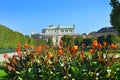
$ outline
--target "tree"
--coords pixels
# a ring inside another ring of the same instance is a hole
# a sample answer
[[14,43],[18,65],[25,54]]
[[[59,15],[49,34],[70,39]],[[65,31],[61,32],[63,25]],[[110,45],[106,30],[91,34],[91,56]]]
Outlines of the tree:
[[112,11],[110,15],[110,21],[112,26],[117,29],[117,30],[120,35],[120,4],[118,0],[111,0],[110,6],[111,4],[112,8]]
[[79,46],[80,46],[83,40],[82,36],[77,36],[75,39],[75,44]]
[[48,38],[48,40],[47,44],[51,47],[53,47],[53,42],[52,38]]
[[92,38],[85,38],[84,40],[83,38],[83,42],[86,46],[90,46],[92,43]]
[[115,43],[115,35],[110,34],[106,36],[106,40],[109,45],[112,43]]
[[60,39],[65,43],[63,44],[65,48],[66,47],[68,46],[71,47],[74,45],[74,40],[73,36],[68,35],[65,35]]
[[102,44],[105,40],[106,42],[106,36],[104,35],[102,36],[101,36],[97,38],[98,42]]

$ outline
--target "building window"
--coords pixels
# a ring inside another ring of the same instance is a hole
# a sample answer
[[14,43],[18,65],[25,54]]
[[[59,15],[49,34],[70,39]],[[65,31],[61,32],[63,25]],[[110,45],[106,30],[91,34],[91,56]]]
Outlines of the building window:
[[70,32],[73,32],[73,30],[70,30]]
[[61,30],[61,32],[64,32],[64,30]]
[[65,30],[65,32],[68,32],[68,30]]

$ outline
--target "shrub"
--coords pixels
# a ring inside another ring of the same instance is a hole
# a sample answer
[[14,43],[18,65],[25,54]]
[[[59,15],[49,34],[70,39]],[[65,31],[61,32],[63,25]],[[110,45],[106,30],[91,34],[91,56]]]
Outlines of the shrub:
[[[80,80],[78,79],[86,80],[112,80],[110,79],[116,80],[120,80],[120,76],[119,78],[120,72],[120,59],[118,56],[116,59],[116,55],[109,55],[109,52],[112,50],[117,50],[113,48],[106,48],[104,48],[108,46],[103,46],[95,40],[96,41],[93,41],[90,51],[90,56],[84,53],[83,48],[79,48],[76,44],[76,46],[63,48],[62,46],[58,46],[57,48],[51,48],[47,46],[39,46],[36,48],[31,48],[27,46],[25,49],[25,52],[20,51],[20,47],[18,51],[18,47],[17,49],[17,53],[19,54],[8,58],[6,56],[6,60],[3,62],[2,67],[8,74],[10,79],[19,80],[65,80],[63,79],[70,80]],[[101,50],[106,50],[105,53]]]

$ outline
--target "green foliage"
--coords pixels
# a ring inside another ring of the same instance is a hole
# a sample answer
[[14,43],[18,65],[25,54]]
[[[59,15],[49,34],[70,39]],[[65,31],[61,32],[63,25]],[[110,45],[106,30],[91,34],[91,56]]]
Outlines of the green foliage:
[[86,46],[90,46],[92,43],[92,38],[86,38],[84,39],[83,40],[83,44],[84,42]]
[[106,42],[110,45],[112,43],[119,43],[120,39],[120,37],[117,35],[110,34],[108,35],[104,35],[97,38],[98,42],[102,44],[104,43],[102,42]]
[[[31,50],[32,49],[28,49],[24,52],[21,52],[21,56],[14,55],[13,57],[10,57],[5,60],[2,65],[2,67],[8,74],[9,79],[14,80],[80,80],[78,79],[87,80],[118,80],[120,79],[119,74],[120,76],[120,58],[115,58],[115,56],[104,57],[107,55],[108,56],[109,53],[104,53],[96,48],[94,48],[94,52],[95,53],[91,54],[91,57],[87,57],[89,56],[83,53],[85,52],[80,53],[82,52],[80,50],[76,50],[74,54],[76,54],[77,55],[72,55],[72,53],[70,53],[69,49],[65,48],[66,49],[60,49],[65,51],[65,52],[62,56],[55,52],[57,52],[57,49],[53,48],[52,47],[53,53],[51,53],[51,48],[48,48],[44,47],[37,52],[36,53],[35,49]],[[49,54],[53,54],[53,57],[49,57]],[[106,49],[108,49],[107,47]]]
[[47,45],[47,41],[45,40],[39,40],[35,42],[33,43],[35,44],[40,45],[44,45],[42,46]]
[[106,36],[106,40],[108,44],[115,43],[115,35],[110,34]]
[[7,52],[2,49],[4,49],[8,50],[9,49],[15,49],[17,47],[17,43],[20,42],[21,44],[21,46],[19,47],[23,48],[25,43],[27,43],[31,46],[34,45],[32,46],[42,45],[46,45],[47,44],[46,41],[42,40],[39,40],[37,41],[27,35],[24,35],[18,32],[12,30],[6,27],[7,26],[0,25],[0,37],[1,35],[0,42],[0,52]]
[[74,44],[74,40],[73,36],[68,35],[64,35],[61,39],[64,43],[64,45],[63,43],[64,47],[69,47],[67,46],[72,47]]
[[104,35],[102,36],[101,36],[97,38],[98,42],[102,44],[104,42],[106,42],[106,36]]
[[75,44],[79,46],[80,46],[83,40],[82,36],[77,36],[75,39]]
[[120,35],[120,4],[118,0],[111,0],[110,6],[111,4],[112,8],[112,11],[110,15],[110,21],[113,27],[116,28]]
[[0,47],[3,48],[16,48],[17,47],[17,43],[20,42],[22,42],[22,44],[25,44],[26,39],[25,41],[24,37],[25,36],[21,34],[21,33],[13,31],[6,27],[7,26],[0,25],[0,37],[1,35],[0,42]]
[[53,47],[53,42],[52,38],[48,38],[48,40],[47,44],[51,47]]

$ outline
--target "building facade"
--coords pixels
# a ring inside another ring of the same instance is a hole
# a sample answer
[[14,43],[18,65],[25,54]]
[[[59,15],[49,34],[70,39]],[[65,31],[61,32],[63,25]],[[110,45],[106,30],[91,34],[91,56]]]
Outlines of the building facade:
[[37,33],[32,33],[31,36],[32,38],[36,39],[36,38],[44,40],[49,40],[47,39],[52,38],[54,45],[59,45],[59,42],[64,35],[70,35],[75,36],[80,35],[75,33],[74,34],[75,26],[75,25],[66,26],[58,25],[57,27],[53,25],[50,25],[48,28],[42,29],[42,33],[39,33],[35,34]]

